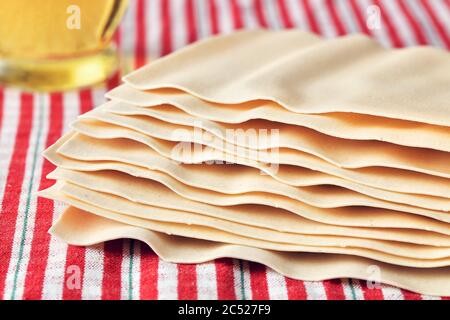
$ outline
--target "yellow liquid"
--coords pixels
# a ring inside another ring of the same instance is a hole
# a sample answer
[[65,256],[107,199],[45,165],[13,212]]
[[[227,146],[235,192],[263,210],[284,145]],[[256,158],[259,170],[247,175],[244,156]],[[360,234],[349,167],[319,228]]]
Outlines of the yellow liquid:
[[127,6],[127,0],[15,0],[0,2],[0,82],[9,85],[14,85],[33,90],[55,91],[90,85],[104,80],[116,70],[118,65],[118,58],[114,47],[110,44],[112,36]]

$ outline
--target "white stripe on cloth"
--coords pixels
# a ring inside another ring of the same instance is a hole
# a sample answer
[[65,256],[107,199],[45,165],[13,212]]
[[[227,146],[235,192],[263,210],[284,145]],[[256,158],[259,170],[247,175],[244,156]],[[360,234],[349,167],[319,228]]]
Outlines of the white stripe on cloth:
[[252,1],[253,0],[240,0],[239,2],[239,6],[241,14],[243,18],[243,22],[245,26],[247,29],[251,29],[258,28],[259,26],[258,22],[255,15],[254,8]]
[[21,190],[16,219],[15,230],[11,252],[11,258],[6,279],[5,294],[5,299],[21,299],[23,292],[26,272],[29,259],[33,233],[36,210],[37,200],[36,194],[38,190],[40,181],[43,159],[40,155],[44,149],[48,128],[49,103],[44,94],[33,94],[33,100],[34,106],[32,124],[26,156],[25,170]]
[[132,300],[131,298],[133,287],[129,285],[129,275],[132,270],[130,270],[130,259],[131,261],[130,252],[131,252],[130,243],[131,242],[129,239],[125,239],[122,243],[122,254],[123,258],[121,261],[121,272],[120,299],[123,300]]
[[235,295],[237,300],[246,300],[251,299],[250,277],[249,273],[248,262],[241,260],[233,259],[233,269],[235,289]]
[[318,0],[314,1],[310,1],[313,10],[317,18],[321,32],[321,33],[324,37],[329,38],[335,37],[337,36],[337,32],[330,16],[326,7],[325,2],[324,0]]
[[345,28],[345,30],[349,33],[354,33],[359,32],[361,31],[356,21],[357,18],[355,17],[351,7],[349,1],[344,1],[340,0],[335,2],[337,11]]
[[122,261],[121,274],[121,300],[135,300],[139,299],[140,285],[140,246],[139,241],[127,240],[123,242],[123,257]]
[[229,33],[233,31],[234,30],[234,26],[232,16],[230,5],[231,4],[230,0],[215,0],[216,5],[217,9],[217,15],[220,33]]
[[70,131],[70,126],[72,122],[76,120],[77,116],[79,115],[81,111],[80,107],[81,103],[80,100],[79,93],[75,91],[71,91],[63,94],[63,125],[62,129],[63,133]]
[[98,88],[91,90],[93,99],[93,108],[95,108],[106,102],[105,94],[107,90],[106,87],[102,87]]
[[267,268],[266,272],[268,289],[269,297],[269,299],[274,300],[286,300],[288,299],[288,295],[286,285],[286,278],[279,273],[269,268]]
[[103,269],[104,267],[103,263],[104,261],[104,245],[102,244],[86,247],[85,256],[85,262],[83,279],[82,292],[82,300],[100,300],[102,296]]
[[[377,40],[378,41],[385,47],[392,47],[392,42],[384,26],[383,21],[381,15],[381,11],[380,13],[380,28],[376,28],[370,29],[371,32]],[[361,0],[356,2],[360,10],[359,10],[365,18],[365,21],[366,25],[369,20],[369,13],[372,14],[368,11],[370,7],[374,6],[376,7],[371,0]],[[378,9],[380,9],[379,6]]]
[[122,67],[125,75],[133,70],[135,65],[134,60],[135,37],[136,33],[135,31],[136,19],[136,1],[130,1],[128,8],[121,25],[122,31],[122,35],[127,35],[121,37],[121,49],[123,53],[122,60]]
[[146,28],[146,46],[148,61],[158,58],[161,54],[161,27],[162,23],[161,14],[162,11],[161,6],[161,0],[155,0],[151,1],[146,1],[146,12],[145,16]]
[[210,35],[212,34],[211,29],[211,18],[210,16],[207,2],[202,0],[196,0],[194,3],[194,7],[195,19],[198,32],[198,38],[201,39],[205,38]]
[[296,27],[306,31],[311,29],[309,23],[308,25],[308,21],[306,13],[303,7],[300,3],[299,1],[286,1],[286,5],[290,14],[291,18],[293,22]]
[[243,287],[242,283],[241,270],[241,264],[240,260],[234,259],[232,259],[232,265],[233,277],[234,289],[236,300],[241,300],[243,299],[242,294]]
[[163,300],[178,299],[178,273],[177,264],[166,262],[159,258],[158,271],[158,299]]
[[218,298],[217,285],[217,280],[216,268],[214,262],[207,262],[196,265],[197,282],[197,291],[198,299],[212,300],[216,300]]
[[391,286],[383,285],[381,288],[385,300],[404,300],[404,298],[403,294],[399,288],[396,288]]
[[141,271],[141,246],[139,241],[134,241],[134,259],[132,273],[132,287],[133,285],[132,298],[134,300],[138,300],[140,297],[141,274],[140,269]]
[[387,13],[388,17],[392,22],[393,26],[398,32],[399,35],[403,41],[404,45],[409,46],[418,45],[413,31],[410,27],[405,14],[399,6],[397,2],[391,0],[387,1],[385,0],[381,0]]
[[312,281],[304,281],[304,283],[307,295],[307,299],[310,300],[326,300],[327,296],[322,282]]
[[172,40],[172,49],[175,50],[179,49],[183,47],[187,44],[187,34],[186,11],[185,6],[187,1],[181,0],[174,0],[170,2],[171,6],[171,26],[172,34],[171,32]]
[[[62,297],[63,288],[66,284],[64,282],[64,278],[66,270],[66,265],[67,245],[62,241],[51,236],[49,246],[49,255],[44,280],[43,299],[61,299]],[[62,131],[67,133],[70,129],[70,125],[76,118],[80,112],[80,104],[77,92],[69,92],[64,94],[63,95],[63,124]],[[56,201],[54,204],[53,222],[57,219],[66,207],[66,205]]]
[[278,30],[282,29],[283,25],[282,19],[280,15],[279,8],[277,4],[277,1],[271,0],[264,0],[263,5],[263,9],[269,28],[276,30]]
[[[405,4],[411,9],[412,13],[416,18],[421,27],[424,32],[429,43],[433,45],[438,47],[445,48],[445,44],[439,36],[432,23],[429,17],[425,12],[423,6],[417,1],[406,1]],[[447,12],[447,17],[442,20],[448,22],[448,26],[447,31],[450,30],[450,11],[444,8],[442,1],[438,2],[434,1],[433,6],[435,6],[437,10],[433,10],[436,15],[444,17]]]
[[242,287],[244,295],[242,298],[248,300],[253,299],[253,294],[251,286],[251,279],[250,266],[250,262],[241,260],[242,264],[242,265],[243,287]]

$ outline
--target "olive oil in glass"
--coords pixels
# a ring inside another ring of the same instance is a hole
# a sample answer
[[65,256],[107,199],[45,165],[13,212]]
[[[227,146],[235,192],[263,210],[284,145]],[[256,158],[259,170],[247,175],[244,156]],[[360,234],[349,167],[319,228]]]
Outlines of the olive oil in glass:
[[31,90],[48,91],[62,90],[91,85],[103,81],[118,68],[118,55],[111,39],[123,15],[128,4],[126,0],[0,0],[0,84],[17,86]]

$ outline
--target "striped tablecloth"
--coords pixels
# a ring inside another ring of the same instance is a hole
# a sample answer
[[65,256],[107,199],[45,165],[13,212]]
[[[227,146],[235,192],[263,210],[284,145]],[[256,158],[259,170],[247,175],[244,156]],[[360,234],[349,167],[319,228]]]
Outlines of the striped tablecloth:
[[[147,246],[135,241],[125,240],[113,241],[88,248],[69,246],[47,234],[53,220],[65,209],[62,205],[36,196],[36,191],[47,187],[54,182],[44,179],[54,167],[40,156],[41,152],[67,130],[70,122],[79,114],[87,111],[104,101],[103,93],[109,88],[118,84],[121,75],[117,74],[105,84],[84,90],[50,94],[28,94],[12,88],[0,89],[0,297],[7,299],[429,299],[433,298],[386,286],[376,289],[368,289],[364,281],[346,279],[320,282],[298,281],[286,278],[259,264],[229,259],[222,259],[198,265],[177,265],[161,261]],[[250,0],[130,0],[130,7],[115,39],[124,56],[121,73],[127,72],[198,39],[217,33],[228,33],[241,28],[299,28],[332,37],[355,32],[363,32],[372,36],[388,47],[399,47],[424,44],[450,49],[450,0]],[[379,8],[381,15],[380,28],[371,28],[374,9]],[[78,275],[80,282],[73,278]]]

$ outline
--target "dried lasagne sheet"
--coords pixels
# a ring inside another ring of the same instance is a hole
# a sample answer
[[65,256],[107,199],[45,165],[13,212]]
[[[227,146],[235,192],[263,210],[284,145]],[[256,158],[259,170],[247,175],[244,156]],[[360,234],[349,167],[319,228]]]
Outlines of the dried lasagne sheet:
[[[435,268],[408,268],[350,255],[282,252],[222,243],[169,235],[147,229],[129,225],[94,215],[70,206],[50,230],[53,235],[73,245],[85,246],[120,238],[131,238],[145,242],[164,260],[176,263],[199,263],[223,257],[228,257],[252,261],[261,263],[288,277],[310,281],[319,281],[337,278],[354,278],[373,281],[378,281],[423,294],[445,296],[449,294],[450,280],[450,272],[449,267]],[[373,277],[374,266],[377,270],[377,277]]]
[[367,268],[373,265],[380,267],[380,281],[425,294],[450,296],[450,90],[450,54],[437,49],[425,48],[386,50],[365,36],[349,36],[328,41],[300,31],[250,31],[217,37],[197,43],[152,63],[126,76],[124,84],[106,94],[110,101],[82,115],[71,124],[72,129],[43,153],[57,168],[46,177],[57,181],[53,186],[40,192],[41,196],[66,203],[70,207],[51,229],[52,234],[73,245],[87,245],[118,238],[132,238],[146,242],[165,260],[180,263],[202,262],[220,257],[231,257],[260,262],[290,277],[306,280],[320,280],[342,277],[368,279]]

